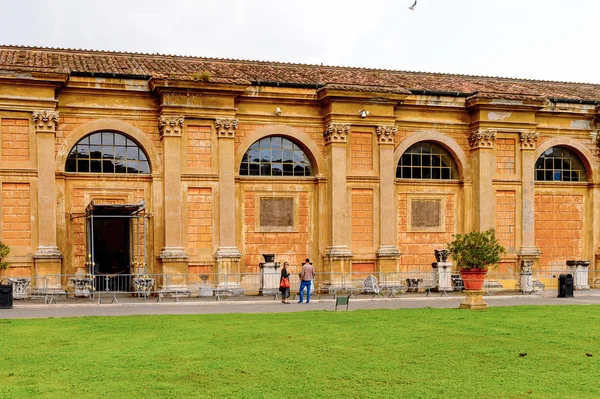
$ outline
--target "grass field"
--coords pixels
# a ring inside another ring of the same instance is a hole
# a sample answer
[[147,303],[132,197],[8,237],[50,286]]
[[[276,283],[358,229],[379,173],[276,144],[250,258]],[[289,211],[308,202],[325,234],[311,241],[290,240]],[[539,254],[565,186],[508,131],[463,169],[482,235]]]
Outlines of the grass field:
[[551,306],[545,307],[499,307],[481,311],[437,309],[368,310],[336,313],[323,311],[292,313],[67,318],[63,319],[0,320],[0,398],[192,398],[196,397],[273,398],[592,398],[600,398],[600,306]]

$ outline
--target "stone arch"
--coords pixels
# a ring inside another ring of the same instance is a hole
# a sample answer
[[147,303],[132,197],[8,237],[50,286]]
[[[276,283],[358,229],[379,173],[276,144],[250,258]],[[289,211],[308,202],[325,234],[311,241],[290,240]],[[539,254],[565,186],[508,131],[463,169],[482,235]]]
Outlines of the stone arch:
[[[534,165],[542,154],[545,151],[550,148],[558,146],[566,147],[576,153],[579,157],[586,170],[587,178],[588,182],[594,181],[596,176],[592,153],[582,144],[578,141],[567,137],[555,137],[542,142],[536,149],[534,155]],[[531,173],[535,172],[533,169]]]
[[160,158],[151,140],[139,129],[123,121],[111,119],[99,119],[80,126],[75,129],[63,142],[58,150],[55,162],[55,167],[57,171],[65,172],[65,166],[68,155],[74,145],[87,135],[97,131],[108,130],[122,133],[134,139],[147,154],[150,165],[150,169],[152,174],[160,173],[162,169]]
[[394,153],[394,168],[396,168],[402,155],[408,148],[417,143],[423,141],[431,141],[443,146],[452,156],[455,163],[456,163],[460,180],[469,180],[471,176],[469,164],[465,153],[455,141],[449,137],[436,131],[421,131],[412,134],[403,139],[395,150]]
[[278,136],[287,138],[293,141],[300,146],[310,160],[314,169],[315,176],[324,174],[325,166],[325,161],[317,145],[308,135],[293,127],[284,125],[268,126],[258,129],[247,136],[240,144],[235,154],[235,166],[236,174],[239,173],[239,169],[242,158],[245,153],[252,144],[261,139],[268,136]]

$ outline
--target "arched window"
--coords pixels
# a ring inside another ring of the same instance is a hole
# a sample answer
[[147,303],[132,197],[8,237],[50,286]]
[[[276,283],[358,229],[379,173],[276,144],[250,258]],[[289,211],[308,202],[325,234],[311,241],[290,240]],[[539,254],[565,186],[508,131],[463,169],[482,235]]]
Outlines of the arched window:
[[302,149],[292,141],[282,137],[276,136],[270,136],[261,139],[251,145],[244,155],[241,162],[239,173],[243,176],[247,175],[254,176],[288,176],[292,177],[303,176],[313,176],[312,167],[309,159]]
[[150,168],[147,156],[137,143],[128,137],[120,133],[109,131],[102,131],[90,134],[81,139],[71,150],[67,159],[65,167],[65,172],[96,173],[115,173],[138,174],[146,174],[150,173]]
[[401,157],[397,167],[396,177],[406,179],[441,179],[446,180],[458,178],[458,173],[456,165],[451,155],[441,146],[432,142],[425,141],[414,144],[405,151]]
[[535,181],[564,181],[571,182],[586,181],[587,177],[585,169],[581,161],[577,155],[565,147],[556,146],[548,149],[537,159],[535,166]]

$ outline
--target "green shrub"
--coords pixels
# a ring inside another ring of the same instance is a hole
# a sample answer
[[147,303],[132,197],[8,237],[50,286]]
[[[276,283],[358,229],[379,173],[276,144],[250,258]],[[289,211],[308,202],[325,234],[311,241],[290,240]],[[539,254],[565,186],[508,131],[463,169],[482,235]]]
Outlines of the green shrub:
[[506,249],[499,243],[495,235],[495,230],[491,228],[483,232],[475,231],[464,234],[457,234],[453,235],[453,240],[447,244],[447,248],[450,252],[458,268],[464,269],[473,268],[485,268],[495,266],[500,260],[500,256],[506,253]]

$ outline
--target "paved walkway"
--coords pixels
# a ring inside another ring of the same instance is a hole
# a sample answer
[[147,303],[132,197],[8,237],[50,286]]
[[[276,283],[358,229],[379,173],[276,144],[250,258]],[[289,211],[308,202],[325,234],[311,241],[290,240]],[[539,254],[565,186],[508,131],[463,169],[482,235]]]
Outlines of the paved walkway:
[[[175,303],[173,298],[164,298],[159,304],[152,297],[146,301],[132,297],[119,298],[119,303],[110,304],[112,298],[106,297],[101,304],[89,300],[63,299],[56,304],[45,304],[32,300],[15,300],[13,309],[0,309],[0,318],[47,318],[91,316],[155,315],[166,314],[204,314],[294,312],[314,310],[327,310],[331,311],[335,309],[335,300],[330,298],[324,299],[313,298],[309,304],[293,302],[289,305],[284,305],[279,300],[263,297],[230,298],[219,302],[212,299],[187,298]],[[404,294],[397,298],[385,298],[365,296],[360,295],[350,299],[349,310],[363,309],[436,308],[458,308],[463,298],[460,294],[452,294],[448,296],[425,296],[421,294]],[[556,298],[556,292],[547,291],[531,295],[506,295],[500,294],[483,297],[490,306],[550,305],[600,305],[600,290],[577,291],[574,298]]]

